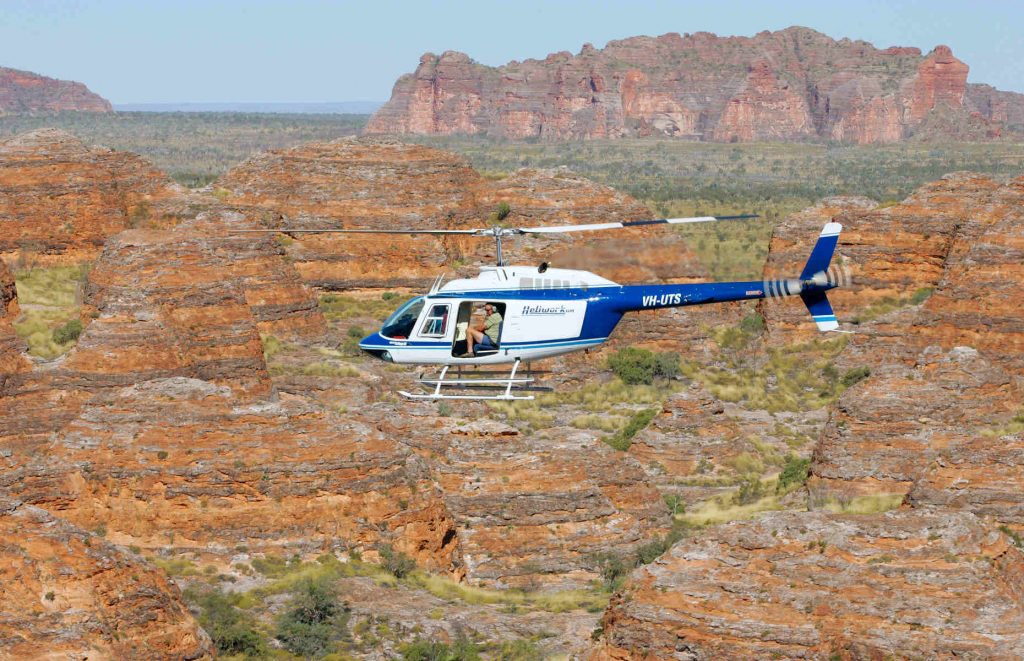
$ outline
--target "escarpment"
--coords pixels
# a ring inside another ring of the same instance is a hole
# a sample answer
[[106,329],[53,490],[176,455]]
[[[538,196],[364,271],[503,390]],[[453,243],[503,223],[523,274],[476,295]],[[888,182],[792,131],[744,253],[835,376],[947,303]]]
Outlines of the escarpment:
[[9,114],[37,114],[69,111],[88,112],[112,112],[112,106],[107,100],[92,92],[83,83],[54,79],[30,72],[0,66],[0,115]]
[[513,61],[498,67],[485,66],[456,51],[423,55],[415,72],[397,79],[390,100],[371,117],[366,133],[451,135],[465,134],[514,139],[566,140],[656,136],[726,142],[832,140],[861,144],[934,139],[990,139],[1022,128],[1024,95],[967,83],[968,65],[956,58],[947,46],[940,45],[924,56],[918,48],[892,47],[881,50],[862,40],[836,40],[808,28],[792,27],[747,37],[721,37],[705,32],[612,40],[602,50],[585,43],[579,53],[559,52],[540,60]]

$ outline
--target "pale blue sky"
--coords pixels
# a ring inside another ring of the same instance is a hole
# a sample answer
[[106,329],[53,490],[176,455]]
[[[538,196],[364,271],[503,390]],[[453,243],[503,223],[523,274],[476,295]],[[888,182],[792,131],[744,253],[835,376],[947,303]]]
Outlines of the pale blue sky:
[[748,35],[800,24],[837,38],[863,39],[881,47],[896,45],[917,46],[926,52],[941,42],[971,66],[970,80],[1024,93],[1024,3],[1018,1],[848,1],[701,2],[535,1],[496,2],[455,0],[431,2],[295,0],[287,3],[258,0],[0,0],[0,65],[83,82],[114,103],[387,100],[396,77],[415,68],[421,53],[460,49],[482,63],[497,65],[562,50],[577,52],[585,41],[601,47],[609,40],[641,34],[708,31],[723,35]]

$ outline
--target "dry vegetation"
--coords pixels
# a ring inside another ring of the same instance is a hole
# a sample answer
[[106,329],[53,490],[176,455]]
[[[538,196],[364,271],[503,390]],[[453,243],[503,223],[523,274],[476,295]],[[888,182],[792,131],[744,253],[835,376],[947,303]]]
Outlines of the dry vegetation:
[[14,272],[21,314],[14,324],[17,334],[29,344],[29,354],[47,359],[53,359],[69,351],[74,345],[81,330],[81,324],[78,318],[82,300],[83,285],[88,271],[88,265],[77,265],[48,268],[35,268]]

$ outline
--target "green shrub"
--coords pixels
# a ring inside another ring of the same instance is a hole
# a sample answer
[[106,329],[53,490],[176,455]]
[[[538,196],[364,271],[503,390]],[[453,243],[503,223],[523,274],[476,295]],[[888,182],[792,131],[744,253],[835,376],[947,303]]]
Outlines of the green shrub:
[[933,289],[928,287],[924,287],[916,290],[912,295],[910,299],[911,303],[915,305],[921,304],[930,297],[933,292]]
[[186,597],[198,605],[200,612],[199,621],[204,630],[209,634],[219,653],[227,655],[241,654],[250,657],[260,658],[266,656],[268,652],[267,644],[257,628],[255,619],[248,613],[236,607],[241,595],[234,594],[227,595],[216,589],[202,594],[186,593]]
[[495,219],[499,222],[503,221],[510,215],[511,209],[507,202],[500,202],[497,206],[495,213]]
[[604,589],[610,592],[614,592],[620,588],[626,577],[628,570],[620,555],[610,552],[606,552],[593,555],[592,559],[596,566],[598,572],[602,577],[604,585]]
[[351,326],[346,332],[347,337],[355,339],[361,339],[366,336],[366,333],[362,327],[356,326]]
[[620,430],[610,437],[605,437],[603,441],[613,448],[620,451],[626,451],[630,447],[632,439],[636,434],[647,426],[658,413],[658,409],[647,409],[632,416],[624,428]]
[[276,637],[289,652],[309,658],[316,658],[333,651],[335,641],[341,638],[347,630],[348,610],[340,601],[335,587],[328,577],[317,579],[306,579],[300,582],[291,600],[286,604],[284,612],[278,617]]
[[848,388],[869,377],[871,373],[869,366],[860,366],[849,370],[842,376],[841,383],[844,387]]
[[78,318],[70,320],[64,325],[54,329],[52,336],[54,342],[58,344],[65,344],[77,340],[83,331],[83,327],[81,322]]
[[390,545],[381,545],[378,549],[382,559],[382,566],[390,573],[398,579],[404,578],[417,568],[415,562],[411,557],[403,553],[395,551]]
[[740,330],[751,335],[757,335],[763,332],[766,327],[765,318],[760,314],[755,312],[743,318],[739,325]]
[[678,354],[673,352],[660,352],[655,355],[654,373],[655,377],[669,379],[674,378],[679,375],[681,370],[680,363],[680,358]]
[[810,462],[810,458],[802,459],[795,455],[790,455],[779,476],[776,489],[778,493],[783,493],[789,490],[790,485],[803,485],[808,478]]
[[[480,657],[478,646],[464,637],[460,637],[451,645],[436,641],[420,638],[411,643],[405,645],[401,648],[402,660],[407,661],[478,661]],[[517,657],[503,657],[507,658],[519,658]]]
[[608,358],[608,366],[623,382],[629,385],[648,384],[653,383],[656,361],[655,354],[648,350],[632,347],[628,347],[618,351]]
[[759,501],[765,494],[765,490],[764,485],[757,475],[751,475],[743,479],[738,490],[735,495],[735,501],[737,505],[746,505]]

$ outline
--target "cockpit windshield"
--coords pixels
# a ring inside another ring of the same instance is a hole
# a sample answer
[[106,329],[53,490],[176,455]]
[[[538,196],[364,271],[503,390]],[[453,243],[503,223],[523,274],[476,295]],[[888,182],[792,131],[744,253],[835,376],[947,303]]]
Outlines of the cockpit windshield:
[[394,339],[406,339],[410,337],[416,322],[424,305],[423,297],[417,297],[405,303],[385,321],[380,332],[383,337]]

